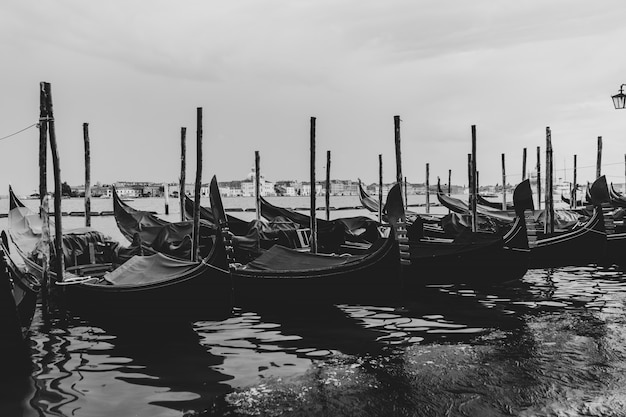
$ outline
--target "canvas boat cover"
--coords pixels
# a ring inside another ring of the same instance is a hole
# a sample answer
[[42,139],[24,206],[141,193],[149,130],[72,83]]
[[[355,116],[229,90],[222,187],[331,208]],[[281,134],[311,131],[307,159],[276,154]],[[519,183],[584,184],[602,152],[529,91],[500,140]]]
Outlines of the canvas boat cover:
[[364,253],[359,255],[340,255],[303,252],[277,245],[273,246],[257,258],[244,266],[242,270],[271,271],[295,271],[314,270],[331,269],[336,267],[358,263],[377,251],[384,243],[387,239],[381,239]]
[[170,257],[156,252],[155,254],[147,256],[135,256],[119,267],[103,276],[103,280],[109,285],[124,286],[138,286],[170,281],[194,273],[195,275],[200,264],[206,267],[206,265]]

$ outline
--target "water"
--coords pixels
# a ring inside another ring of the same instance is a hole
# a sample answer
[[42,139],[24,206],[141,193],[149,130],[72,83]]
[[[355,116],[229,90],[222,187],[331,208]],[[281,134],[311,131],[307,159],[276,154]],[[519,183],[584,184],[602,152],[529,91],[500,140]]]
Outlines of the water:
[[[520,280],[484,288],[468,285],[434,286],[375,305],[345,305],[282,309],[279,305],[254,309],[238,306],[229,317],[196,322],[186,326],[136,328],[129,332],[100,326],[73,315],[56,314],[45,320],[38,311],[30,333],[32,375],[11,381],[0,393],[0,416],[443,416],[605,416],[626,415],[626,279],[621,269],[588,267],[531,270]],[[93,225],[116,236],[113,217],[95,217]],[[162,211],[162,201],[137,200],[129,204]],[[82,218],[64,217],[64,223],[82,224]]]

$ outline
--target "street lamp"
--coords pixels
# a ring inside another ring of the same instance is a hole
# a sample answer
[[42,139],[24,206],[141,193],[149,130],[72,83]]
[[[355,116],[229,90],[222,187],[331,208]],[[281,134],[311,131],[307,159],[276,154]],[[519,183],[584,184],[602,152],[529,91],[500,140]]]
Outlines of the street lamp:
[[615,95],[612,96],[613,104],[614,102],[615,109],[622,109],[626,108],[626,94],[624,94],[623,89],[623,88],[626,84],[622,84],[620,87],[619,93]]

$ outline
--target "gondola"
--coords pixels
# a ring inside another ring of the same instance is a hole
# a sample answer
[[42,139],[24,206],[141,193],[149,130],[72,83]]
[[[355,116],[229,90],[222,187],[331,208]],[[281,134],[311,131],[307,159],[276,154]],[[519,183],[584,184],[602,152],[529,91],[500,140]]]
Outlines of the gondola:
[[[454,227],[458,225],[458,223],[453,223],[457,220],[451,220],[449,215],[438,216],[440,215],[420,214],[418,220],[418,213],[409,210],[405,210],[404,214],[410,224],[417,219],[417,220],[423,223],[424,233],[432,237],[440,237],[445,238],[451,236],[450,233]],[[361,181],[359,180],[359,197],[362,206],[372,213],[379,213],[379,202],[373,197],[368,194],[363,187]],[[383,204],[382,213],[382,221],[388,221],[385,204]]]
[[[607,237],[601,198],[597,197],[589,197],[593,206],[592,217],[586,218],[582,217],[578,224],[563,231],[547,232],[538,231],[534,238],[530,242],[531,253],[530,264],[531,268],[539,268],[569,266],[577,266],[603,263],[606,258],[607,244]],[[605,179],[601,177],[587,189],[598,188]]]
[[[285,217],[277,217],[268,221],[254,219],[248,222],[231,215],[225,214],[229,225],[234,225],[231,229],[233,244],[237,258],[243,262],[249,261],[257,257],[264,251],[277,244],[292,248],[301,248],[308,245],[309,236],[302,226]],[[184,195],[184,205],[185,219],[193,220],[194,202],[189,197]],[[216,224],[210,208],[200,206],[199,212],[201,221],[205,221],[212,225]]]
[[[504,210],[499,210],[477,205],[476,210],[477,220],[479,229],[484,229],[489,230],[495,227],[500,229],[507,230],[513,224],[516,215],[514,211]],[[567,231],[580,224],[581,218],[588,218],[585,211],[561,210],[555,210],[555,230],[560,231]],[[460,199],[446,195],[438,185],[438,190],[437,197],[440,203],[451,211],[466,216],[471,215],[471,209],[468,203]],[[526,212],[527,220],[532,220],[535,226],[543,227],[545,220],[545,210],[532,210],[532,212]]]
[[[496,209],[502,209],[502,203],[491,201],[486,198],[480,194],[477,194],[477,204],[481,205],[482,206],[488,207]],[[503,209],[511,211],[514,210],[514,204],[512,203],[506,203],[505,208]]]
[[[306,252],[275,245],[253,261],[242,265],[231,261],[231,272],[236,299],[243,303],[279,303],[283,305],[298,303],[333,303],[354,301],[361,302],[372,296],[376,297],[399,290],[399,253],[397,243],[393,233],[389,233],[390,237],[379,239],[358,255],[337,253],[333,254],[323,254]],[[227,234],[228,227],[215,175],[210,184],[211,208],[223,234]],[[222,239],[225,245],[228,239]]]
[[[193,221],[170,222],[160,218],[153,213],[133,208],[120,198],[114,187],[112,191],[114,217],[119,230],[128,241],[139,243],[150,248],[155,251],[183,259],[191,259],[191,238],[193,230]],[[210,222],[200,221],[200,254],[204,257],[210,253],[212,243],[216,234],[216,228]]]
[[613,184],[614,183],[611,183],[609,188],[609,192],[610,202],[613,207],[620,208],[626,208],[626,196],[616,190]]
[[622,266],[626,266],[626,228],[624,227],[623,220],[618,221],[616,217],[622,214],[623,208],[615,207],[613,203],[614,193],[607,184],[605,176],[601,176],[593,184],[589,191],[589,195],[594,203],[602,208],[606,234],[606,258],[602,263],[607,266],[615,264]]
[[[336,251],[344,242],[371,243],[377,240],[379,236],[378,227],[378,222],[366,216],[356,216],[352,217],[340,218],[332,220],[327,220],[316,218],[316,223],[320,248],[323,251]],[[261,216],[270,221],[276,222],[282,219],[295,223],[299,228],[309,228],[311,219],[309,215],[303,214],[293,210],[276,206],[272,204],[264,198],[260,197]]]
[[[219,268],[223,257],[220,245],[213,245],[210,253],[200,261],[187,261],[132,245],[125,247],[90,227],[63,233],[63,252],[65,267],[63,280],[51,271],[49,275],[52,286],[64,300],[69,308],[82,314],[102,320],[124,321],[137,319],[146,320],[176,320],[230,311],[231,287],[227,269]],[[23,205],[10,188],[9,235],[26,268],[42,283],[44,270],[39,261],[42,223],[38,215]],[[55,254],[53,252],[49,265],[55,265]],[[101,250],[92,248],[102,244]]]
[[17,265],[11,257],[7,236],[3,230],[0,245],[0,302],[0,334],[2,338],[0,345],[0,350],[6,362],[2,372],[7,372],[7,367],[17,372],[26,369],[28,364],[28,334],[36,309],[39,292],[41,287],[37,279],[24,268]]
[[[554,232],[545,232],[545,210],[534,210],[526,216],[533,221],[532,233],[529,238],[530,253],[529,268],[538,268],[583,265],[600,262],[606,254],[606,235],[601,206],[597,206],[592,209],[591,216],[586,216],[574,211],[566,210],[556,210],[555,215]],[[452,207],[462,212],[469,212],[469,207],[461,201],[439,193],[438,196],[444,205]],[[484,209],[476,209],[484,217],[494,216],[499,221],[505,220],[510,213],[502,211],[490,212]]]
[[529,180],[519,183],[514,192],[514,201],[516,213],[515,221],[506,234],[473,232],[468,230],[461,233],[453,239],[434,239],[425,237],[420,229],[421,225],[415,222],[409,226],[408,233],[410,264],[403,275],[405,286],[409,288],[421,287],[426,284],[470,283],[474,285],[479,285],[513,280],[521,278],[527,272],[530,253],[525,220],[524,211],[533,209]]

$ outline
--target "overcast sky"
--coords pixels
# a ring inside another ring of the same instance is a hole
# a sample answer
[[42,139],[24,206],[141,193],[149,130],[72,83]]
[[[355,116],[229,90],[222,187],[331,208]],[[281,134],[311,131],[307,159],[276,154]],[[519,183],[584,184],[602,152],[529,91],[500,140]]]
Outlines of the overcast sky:
[[[402,172],[410,182],[425,182],[427,162],[433,184],[439,175],[445,184],[450,168],[453,184],[467,184],[467,156],[471,151],[471,125],[477,128],[477,161],[481,184],[501,183],[501,154],[505,153],[507,182],[514,184],[521,180],[523,148],[528,149],[528,171],[536,166],[537,146],[541,147],[541,167],[545,169],[546,126],[551,128],[556,176],[572,180],[574,154],[578,159],[578,178],[581,183],[594,179],[598,136],[603,141],[603,172],[610,182],[624,183],[626,144],[626,110],[615,110],[610,98],[626,80],[626,3],[622,0],[431,1],[413,0],[292,0],[164,1],[6,0],[0,3],[0,52],[2,67],[0,82],[0,138],[38,122],[40,81],[51,82],[63,182],[84,184],[82,123],[90,123],[92,182],[137,181],[176,182],[180,171],[180,129],[187,127],[187,181],[195,179],[196,108],[203,108],[203,181],[208,182],[214,174],[220,181],[244,179],[254,165],[254,151],[260,151],[261,171],[267,180],[309,179],[309,118],[317,117],[317,179],[325,178],[326,151],[331,150],[331,178],[378,182],[378,154],[382,154],[385,183],[396,178],[393,116],[401,116]],[[0,141],[0,179],[24,195],[38,187],[38,131],[35,127]]]

